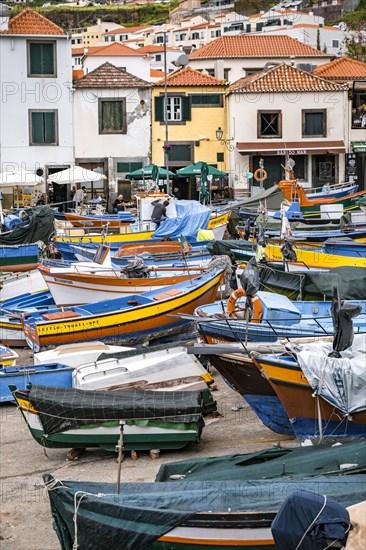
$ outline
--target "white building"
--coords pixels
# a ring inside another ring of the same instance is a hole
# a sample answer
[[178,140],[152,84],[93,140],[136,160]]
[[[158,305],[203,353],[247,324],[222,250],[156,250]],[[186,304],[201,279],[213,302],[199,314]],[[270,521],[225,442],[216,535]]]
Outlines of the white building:
[[140,53],[138,50],[130,48],[121,43],[116,42],[106,46],[94,47],[85,50],[84,56],[82,60],[83,64],[84,75],[86,75],[98,67],[107,62],[113,62],[114,65],[144,80],[148,81],[150,78],[150,67],[151,59],[148,55]]
[[191,53],[189,57],[191,67],[197,70],[205,71],[210,75],[230,82],[234,82],[241,78],[262,70],[269,63],[287,63],[302,67],[306,66],[309,71],[321,64],[329,62],[333,57],[329,54],[324,54],[318,50],[286,36],[273,36],[262,33],[257,35],[222,36],[202,48]]
[[349,147],[348,140],[348,102],[347,87],[342,84],[331,82],[285,64],[281,64],[239,80],[230,87],[228,98],[228,125],[227,136],[230,140],[230,181],[235,190],[246,189],[252,184],[259,184],[247,177],[248,172],[254,174],[259,167],[260,158],[264,158],[264,167],[268,175],[265,184],[266,188],[286,177],[284,169],[288,155],[296,161],[295,174],[299,181],[309,186],[321,186],[326,182],[337,183],[345,180],[345,154]]
[[74,160],[73,147],[71,46],[70,41],[61,28],[43,16],[28,7],[9,21],[7,30],[0,31],[0,80],[2,84],[2,100],[0,104],[0,164],[2,170],[9,170],[9,165],[14,171],[21,168],[35,172],[38,168],[44,170],[46,176],[51,173],[70,166]]
[[74,107],[75,154],[77,164],[90,169],[99,171],[107,176],[106,184],[101,181],[90,190],[92,194],[96,192],[115,193],[122,192],[127,199],[130,191],[130,183],[125,181],[125,174],[148,164],[151,156],[150,150],[151,136],[151,84],[109,63],[105,63],[75,82]]
[[268,26],[261,31],[267,34],[288,36],[303,43],[316,48],[319,46],[322,51],[332,55],[342,55],[347,49],[345,45],[346,32],[338,27],[315,25],[317,24],[299,24],[280,28],[273,30]]

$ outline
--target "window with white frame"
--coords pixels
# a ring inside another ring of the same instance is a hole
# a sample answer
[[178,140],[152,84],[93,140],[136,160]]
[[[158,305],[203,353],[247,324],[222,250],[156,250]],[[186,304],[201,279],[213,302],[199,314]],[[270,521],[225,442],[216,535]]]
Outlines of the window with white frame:
[[179,97],[175,97],[174,96],[170,97],[167,97],[166,111],[167,115],[167,120],[170,121],[181,121],[182,119],[182,98],[178,96]]

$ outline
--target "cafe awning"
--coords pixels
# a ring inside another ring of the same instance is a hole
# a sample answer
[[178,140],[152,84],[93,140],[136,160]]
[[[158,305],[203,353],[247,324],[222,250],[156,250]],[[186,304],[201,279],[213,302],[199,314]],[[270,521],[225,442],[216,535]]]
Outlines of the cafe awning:
[[353,152],[356,153],[366,152],[366,141],[359,141],[357,142],[352,142],[352,144]]
[[238,152],[244,155],[247,154],[274,155],[297,155],[320,154],[339,154],[347,152],[343,141],[304,141],[296,142],[274,141],[270,141],[262,142],[237,142],[237,148]]

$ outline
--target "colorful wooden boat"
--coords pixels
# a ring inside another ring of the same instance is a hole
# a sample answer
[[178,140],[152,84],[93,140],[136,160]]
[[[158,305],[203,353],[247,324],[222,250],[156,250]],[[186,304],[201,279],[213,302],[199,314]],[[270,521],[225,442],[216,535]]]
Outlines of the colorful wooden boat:
[[10,316],[4,315],[0,315],[0,326],[1,342],[5,345],[11,347],[23,347],[27,345],[23,329],[21,320]]
[[135,390],[101,391],[86,391],[70,388],[57,388],[34,385],[29,392],[18,390],[15,386],[11,386],[15,400],[34,439],[41,445],[48,448],[80,448],[99,447],[114,452],[120,436],[120,421],[124,421],[123,436],[123,451],[133,451],[157,449],[163,450],[184,448],[188,443],[199,442],[203,426],[202,409],[202,396],[200,392],[168,392]]
[[254,362],[265,375],[283,404],[294,431],[299,439],[311,437],[317,438],[321,437],[366,437],[366,410],[354,413],[349,417],[345,416],[338,408],[332,405],[320,396],[315,396],[314,392],[302,370],[293,356],[258,355],[253,357]]
[[[280,400],[270,384],[261,374],[257,368],[253,363],[252,358],[244,353],[239,354],[235,353],[216,353],[212,348],[212,353],[208,355],[209,361],[218,371],[228,385],[242,396],[245,401],[257,415],[264,425],[276,433],[287,435],[294,435],[294,433],[286,412]],[[214,348],[220,345],[210,346]]]
[[107,225],[113,227],[122,227],[128,225],[134,224],[136,221],[129,212],[122,212],[116,215],[105,214],[103,215],[85,215],[73,213],[65,213],[66,220],[70,222],[74,227],[83,227],[87,226],[94,227],[102,227]]
[[[306,247],[295,244],[293,247],[296,253],[297,258],[297,262],[285,262],[291,265],[302,263],[311,268],[331,269],[337,267],[349,266],[356,267],[366,268],[366,257],[351,257],[329,253],[325,253],[317,248]],[[265,256],[270,261],[282,261],[283,259],[280,245],[268,244],[265,249]]]
[[38,263],[39,253],[38,244],[23,244],[19,245],[0,245],[0,269],[4,272],[13,272],[28,271],[36,268]]
[[298,189],[302,188],[309,200],[318,199],[320,200],[325,199],[331,199],[344,197],[346,195],[357,193],[359,186],[348,182],[334,185],[330,185],[326,191],[323,191],[323,187],[307,189],[303,188],[296,180],[282,180],[276,185],[281,189],[286,200],[292,202],[298,198]]
[[337,206],[343,206],[343,212],[345,212],[359,209],[358,200],[365,196],[366,191],[361,191],[337,198],[317,198],[309,199],[301,186],[298,186],[298,194],[301,212],[303,213],[304,217],[318,217],[322,210],[322,207],[327,207],[327,212],[332,212],[332,207],[336,207],[334,210],[335,213]]
[[119,270],[111,268],[88,273],[85,267],[79,270],[78,264],[73,264],[69,267],[54,267],[43,265],[38,267],[53,297],[55,303],[59,306],[78,305],[116,298],[120,298],[149,291],[158,290],[170,285],[174,285],[181,282],[187,281],[201,273],[196,270],[191,272],[185,269],[160,271],[156,270],[147,278],[125,278]]
[[60,363],[48,363],[50,364],[16,367],[7,367],[0,370],[0,402],[14,402],[14,397],[8,386],[14,385],[21,390],[27,390],[30,384],[35,384],[51,386],[72,387],[72,377],[73,367]]
[[34,354],[34,364],[37,365],[48,363],[62,363],[68,366],[77,367],[83,364],[97,361],[100,356],[104,355],[105,357],[134,349],[130,347],[108,345],[102,342],[94,341],[75,344],[67,344],[55,347],[55,348]]
[[25,292],[32,293],[47,289],[47,286],[40,273],[36,269],[31,271],[14,274],[9,278],[2,282],[0,297],[0,305],[5,300],[16,297]]
[[9,348],[2,344],[0,344],[0,366],[4,367],[8,367],[16,365],[16,361],[19,356],[18,354]]
[[154,291],[128,297],[105,301],[83,306],[64,309],[54,309],[45,314],[35,312],[23,317],[23,328],[28,343],[35,352],[40,351],[41,347],[73,342],[81,342],[93,340],[101,340],[109,342],[137,343],[181,331],[186,323],[184,319],[173,316],[179,313],[193,313],[194,309],[200,305],[214,300],[222,278],[223,270],[212,272],[182,283],[168,287],[161,293]]
[[[195,319],[200,336],[208,343],[230,342],[235,341],[264,342],[274,342],[280,338],[320,338],[333,335],[333,324],[331,314],[331,302],[321,301],[317,302],[291,301],[285,296],[267,292],[259,291],[254,298],[254,316],[252,321],[246,321],[244,311],[240,309],[240,301],[237,302],[235,312],[229,312],[227,302],[217,302],[199,307],[195,312]],[[354,319],[355,332],[364,332],[366,325],[366,301],[362,300],[352,302],[362,307],[362,313]]]

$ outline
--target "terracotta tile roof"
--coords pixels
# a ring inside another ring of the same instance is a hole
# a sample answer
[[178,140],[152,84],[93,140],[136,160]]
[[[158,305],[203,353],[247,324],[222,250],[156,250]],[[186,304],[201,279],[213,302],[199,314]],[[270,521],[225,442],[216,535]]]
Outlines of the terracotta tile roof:
[[337,27],[332,26],[328,26],[324,25],[323,27],[319,27],[319,25],[315,24],[306,24],[300,23],[292,26],[292,28],[312,28],[336,31],[337,31],[341,30]]
[[[222,25],[218,22],[216,23],[212,23],[207,22],[205,23],[201,23],[187,28],[190,30],[195,30],[205,28],[216,28],[221,26]],[[186,29],[181,29],[184,30]]]
[[[164,51],[164,45],[147,45],[149,46],[139,47],[137,51],[143,54],[155,53],[159,53]],[[167,47],[167,51],[171,51],[180,52],[179,48]]]
[[[225,81],[216,78],[203,73],[199,71],[195,70],[188,66],[184,68],[169,74],[167,78],[167,82],[168,86],[226,86]],[[163,80],[156,82],[154,86],[164,86],[164,78]]]
[[119,42],[115,42],[105,46],[89,48],[87,53],[84,55],[89,56],[138,56],[142,58],[143,54],[139,53],[138,50],[130,48],[126,46]]
[[75,48],[72,48],[72,55],[80,55],[84,54],[84,47],[79,47]]
[[190,59],[225,58],[286,58],[291,56],[304,57],[331,57],[318,50],[287,36],[269,36],[263,34],[259,35],[246,35],[224,36],[220,37],[201,48],[196,50],[189,55]]
[[77,88],[120,88],[143,87],[149,87],[151,84],[133,75],[122,69],[116,67],[108,62],[106,62],[98,67],[82,78],[76,81],[75,86]]
[[329,63],[320,66],[315,69],[314,72],[317,76],[331,80],[349,81],[354,80],[366,80],[366,63],[361,62],[347,57],[342,57],[334,60]]
[[347,89],[343,84],[334,83],[299,69],[283,63],[283,64],[271,68],[267,71],[262,71],[240,79],[231,85],[228,92],[235,92],[255,93],[262,92],[283,92],[322,91],[341,91]]
[[147,25],[143,26],[125,27],[120,27],[120,28],[109,31],[105,33],[103,33],[103,36],[106,36],[120,34],[128,34],[136,32],[151,27],[151,25]]
[[28,35],[63,35],[65,34],[63,29],[39,13],[28,7],[9,20],[8,29],[5,31],[0,31],[1,34]]

